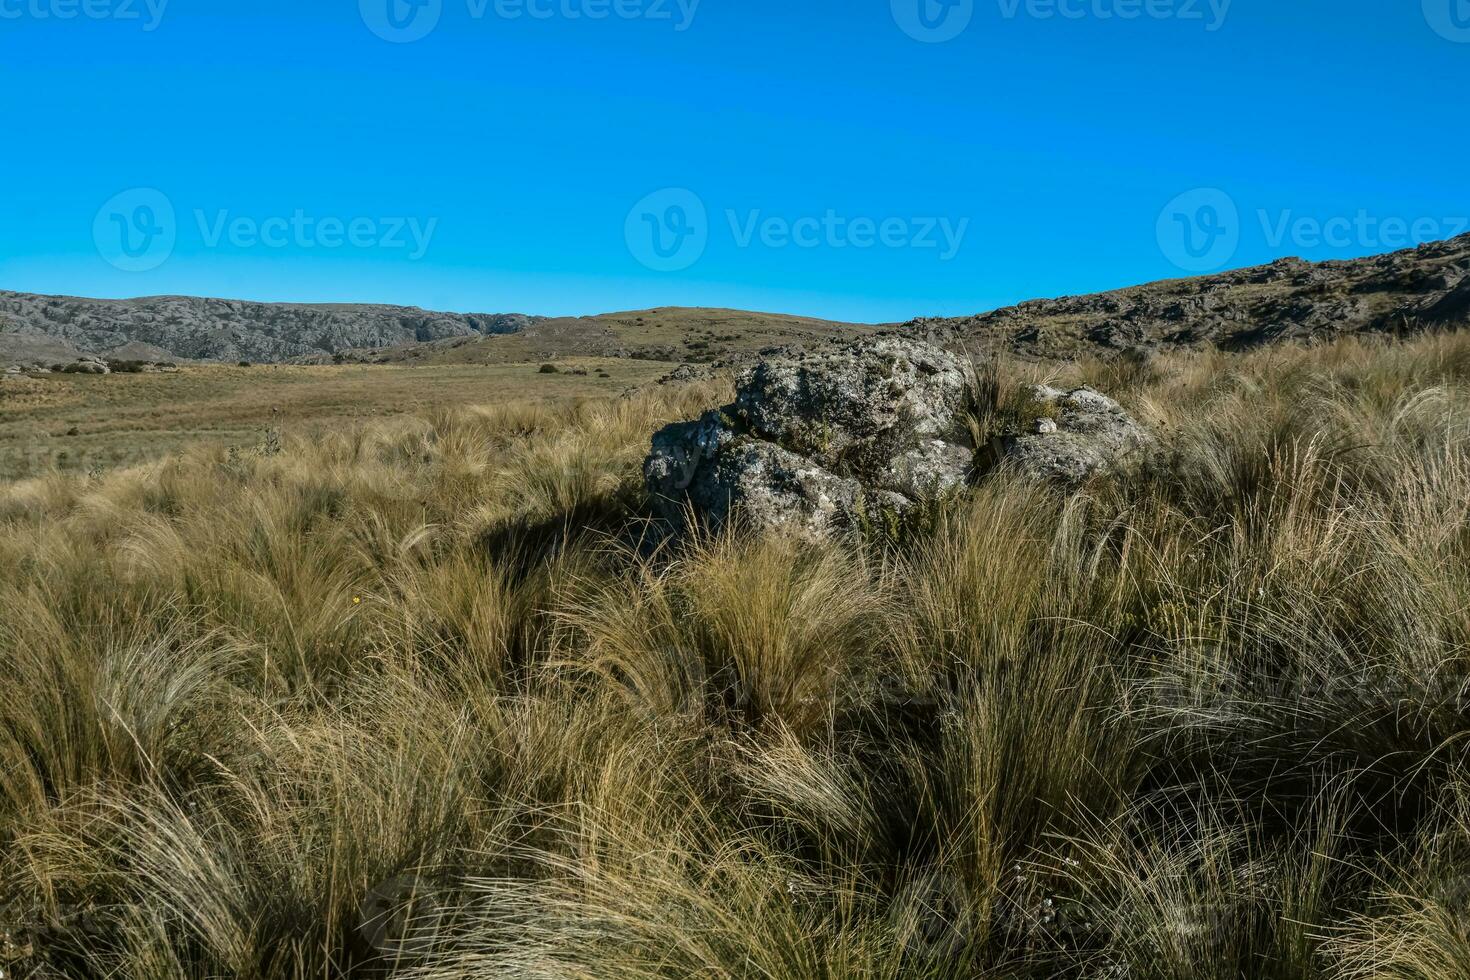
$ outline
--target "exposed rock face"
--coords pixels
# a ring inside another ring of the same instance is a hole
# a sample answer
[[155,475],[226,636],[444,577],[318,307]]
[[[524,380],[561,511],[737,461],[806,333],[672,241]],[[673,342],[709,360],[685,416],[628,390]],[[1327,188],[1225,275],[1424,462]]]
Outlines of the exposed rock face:
[[315,354],[329,354],[356,348],[379,347],[455,337],[516,332],[542,319],[515,314],[450,314],[394,306],[273,304],[188,297],[154,297],[130,300],[105,300],[0,292],[0,332],[50,338],[76,349],[133,358],[136,350],[149,350],[151,359],[181,358],[188,359],[268,362]]
[[1027,390],[1029,398],[1051,414],[1034,421],[1031,433],[1010,437],[1001,441],[1001,464],[1032,477],[1074,486],[1096,473],[1109,469],[1152,444],[1152,436],[1113,400],[1086,387],[1068,392],[1038,384]]
[[816,352],[777,352],[740,375],[735,403],[698,421],[674,424],[656,434],[645,467],[646,482],[656,507],[670,522],[682,523],[688,507],[715,527],[726,523],[738,508],[751,528],[820,537],[837,528],[875,520],[881,514],[902,514],[917,501],[952,490],[967,480],[974,457],[962,431],[969,388],[966,364],[956,356],[921,342],[891,338],[852,343]]

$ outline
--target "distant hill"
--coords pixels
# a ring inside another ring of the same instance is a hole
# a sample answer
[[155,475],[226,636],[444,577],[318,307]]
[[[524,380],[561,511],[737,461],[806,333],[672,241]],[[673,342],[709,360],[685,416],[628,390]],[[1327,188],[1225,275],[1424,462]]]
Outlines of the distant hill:
[[1207,276],[1159,282],[1091,295],[1034,301],[971,317],[914,320],[899,329],[921,333],[943,343],[979,350],[1006,350],[1023,356],[1053,358],[1126,350],[1214,347],[1235,351],[1278,341],[1313,341],[1356,333],[1399,333],[1470,324],[1470,234],[1423,247],[1360,259],[1317,263],[1289,257],[1266,265]]
[[357,350],[334,356],[314,355],[300,359],[306,363],[347,362],[358,363],[493,364],[556,360],[577,357],[610,357],[673,362],[711,362],[779,345],[820,343],[832,338],[874,333],[878,327],[786,315],[708,308],[667,307],[586,317],[545,319],[512,334],[482,337],[462,337],[397,347]]
[[79,352],[131,357],[326,363],[502,364],[579,357],[612,357],[675,362],[710,362],[735,358],[775,345],[806,344],[876,332],[908,331],[973,353],[999,349],[1027,357],[1062,358],[1122,351],[1206,347],[1241,349],[1277,341],[1326,339],[1350,333],[1401,333],[1470,323],[1470,235],[1418,248],[1356,260],[1311,263],[1295,258],[1209,276],[1164,281],[1084,296],[1032,301],[992,312],[957,318],[924,318],[886,327],[723,309],[668,307],[579,318],[548,318],[511,314],[457,314],[394,306],[271,304],[185,297],[97,300],[0,292],[0,361],[42,360]]
[[1211,347],[1243,349],[1273,342],[1319,340],[1352,333],[1400,333],[1470,324],[1470,239],[1470,235],[1413,249],[1360,259],[1311,263],[1295,258],[1209,276],[1163,281],[1090,295],[1033,301],[992,312],[957,318],[923,318],[879,327],[788,316],[703,308],[665,308],[572,319],[545,320],[512,335],[458,338],[397,348],[349,351],[339,358],[361,363],[505,363],[578,356],[618,356],[686,362],[727,360],[771,346],[812,343],[864,333],[916,333],[948,346],[973,352],[1004,351],[1024,357],[1066,359],[1087,354],[1106,356],[1124,351]]
[[28,348],[45,349],[42,338],[63,349],[118,356],[147,349],[156,357],[200,360],[268,362],[366,347],[398,345],[448,338],[508,333],[524,329],[542,318],[514,314],[453,314],[397,306],[279,304],[174,296],[103,300],[0,291],[0,359],[22,360]]

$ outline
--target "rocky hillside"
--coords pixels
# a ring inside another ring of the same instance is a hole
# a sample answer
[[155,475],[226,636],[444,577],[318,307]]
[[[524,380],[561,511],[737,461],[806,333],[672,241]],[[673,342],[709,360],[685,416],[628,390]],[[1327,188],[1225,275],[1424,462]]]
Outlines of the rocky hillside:
[[327,305],[275,304],[175,296],[119,300],[98,300],[0,291],[0,359],[13,347],[12,358],[18,358],[26,337],[34,347],[41,337],[68,349],[116,356],[120,350],[133,356],[143,349],[156,358],[232,361],[274,361],[359,348],[392,346],[460,337],[513,333],[542,319],[518,314],[459,314],[430,312],[418,308],[377,305]]
[[1277,341],[1323,340],[1346,334],[1408,332],[1470,323],[1470,235],[1413,249],[1361,259],[1312,264],[1297,258],[1209,276],[1160,282],[1092,295],[1035,301],[967,318],[914,320],[902,329],[938,342],[978,350],[1007,350],[1024,356],[1066,358],[1082,353],[1215,346],[1235,351]]

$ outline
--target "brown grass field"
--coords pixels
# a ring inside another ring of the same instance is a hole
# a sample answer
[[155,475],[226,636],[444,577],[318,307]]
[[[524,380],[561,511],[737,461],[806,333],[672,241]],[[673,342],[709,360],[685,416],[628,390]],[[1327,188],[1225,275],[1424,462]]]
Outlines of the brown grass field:
[[[1286,980],[1470,977],[1470,335],[1124,362],[1001,366],[1004,391],[1042,376],[1097,384],[1157,428],[1161,454],[1070,496],[996,475],[899,540],[853,538],[814,548],[733,533],[661,545],[650,531],[639,469],[652,430],[728,397],[724,383],[652,388],[631,398],[578,398],[587,379],[450,371],[214,371],[83,387],[5,417],[5,438],[90,424],[97,446],[159,443],[143,465],[42,475],[0,487],[0,925],[7,976],[142,978],[518,978]],[[263,440],[275,406],[294,424]]]
[[541,403],[613,395],[666,374],[675,365],[625,359],[577,358],[557,361],[561,374],[539,374],[539,362],[489,365],[385,366],[188,366],[177,373],[50,376],[0,380],[0,480],[33,477],[53,469],[81,471],[125,465],[171,455],[197,444],[244,448],[261,443],[270,431],[306,429],[323,432],[353,427],[370,418],[432,412],[464,404],[508,402]]

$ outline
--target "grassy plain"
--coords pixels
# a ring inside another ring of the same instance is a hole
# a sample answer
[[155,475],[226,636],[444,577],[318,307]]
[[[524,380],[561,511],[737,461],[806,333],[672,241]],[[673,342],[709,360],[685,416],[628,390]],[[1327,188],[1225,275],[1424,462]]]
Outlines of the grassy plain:
[[175,373],[44,376],[32,379],[0,379],[0,480],[35,476],[54,468],[72,472],[129,464],[175,454],[193,445],[246,448],[264,442],[269,432],[342,430],[376,417],[430,413],[455,406],[515,402],[542,403],[611,395],[666,374],[673,365],[636,360],[579,358],[559,362],[560,374],[540,374],[539,363],[417,366],[188,366]]
[[[293,431],[230,453],[220,443],[94,475],[53,473],[0,488],[0,907],[10,973],[51,977],[545,978],[1288,980],[1470,977],[1470,336],[1101,363],[1001,366],[1002,393],[1027,380],[1089,381],[1118,396],[1161,434],[1158,458],[1069,495],[995,475],[905,540],[844,539],[817,548],[732,534],[655,547],[638,471],[651,430],[728,398],[722,383],[657,388],[627,399],[504,401],[403,411]],[[344,401],[299,390],[296,415]],[[374,391],[372,373],[317,376]]]

